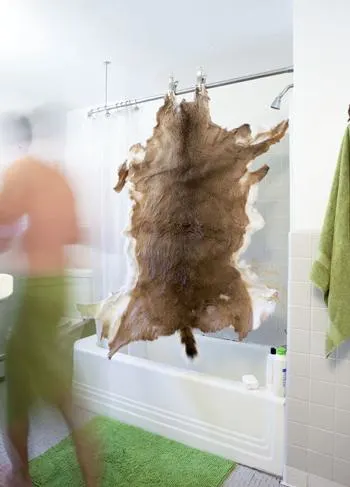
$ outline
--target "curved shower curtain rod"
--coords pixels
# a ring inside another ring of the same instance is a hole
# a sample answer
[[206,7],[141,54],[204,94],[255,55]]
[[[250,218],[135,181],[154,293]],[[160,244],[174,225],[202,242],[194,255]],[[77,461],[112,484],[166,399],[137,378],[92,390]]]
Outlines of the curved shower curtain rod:
[[[105,86],[106,90],[105,97],[105,105],[90,110],[87,115],[91,117],[92,115],[105,112],[106,116],[109,116],[111,111],[123,108],[140,105],[149,102],[164,99],[165,94],[156,95],[138,99],[127,100],[121,101],[111,105],[107,105],[107,91],[108,83],[107,85],[108,68],[109,62],[105,60]],[[245,82],[294,72],[293,66],[282,68],[245,76],[215,82],[206,84],[206,89],[211,89]],[[196,91],[196,86],[195,86],[176,91],[177,83],[172,76],[170,78],[169,89],[174,91],[176,95],[184,95]],[[197,82],[199,77],[204,84],[205,81],[205,77],[201,70],[197,75]]]

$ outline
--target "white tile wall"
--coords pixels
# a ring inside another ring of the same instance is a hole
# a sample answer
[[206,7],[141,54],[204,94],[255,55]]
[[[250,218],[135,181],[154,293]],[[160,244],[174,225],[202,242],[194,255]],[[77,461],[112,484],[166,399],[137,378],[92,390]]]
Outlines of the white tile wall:
[[328,456],[309,450],[307,453],[307,469],[310,474],[313,474],[326,479],[332,480],[333,472],[333,460],[332,456]]
[[302,307],[294,306],[289,308],[289,315],[290,321],[292,325],[295,329],[307,330],[308,332],[310,329],[310,315],[311,317],[310,307]]
[[334,463],[334,480],[338,483],[345,486],[349,485],[350,469],[350,462],[346,462],[341,460],[336,459]]
[[292,397],[303,401],[308,401],[310,394],[310,382],[309,378],[291,375],[289,381],[289,392]]
[[[330,407],[334,407],[335,399],[335,384],[328,382],[311,379],[310,384],[310,403],[317,404]],[[292,393],[291,389],[289,392]]]
[[310,451],[317,452],[324,455],[332,456],[334,449],[334,436],[333,432],[330,432],[322,429],[310,427],[308,431],[309,431],[308,438],[308,443],[307,447],[310,448]]
[[308,353],[310,346],[310,332],[307,330],[295,329],[294,328],[293,333],[289,339],[289,351],[293,352],[302,353]]
[[303,471],[287,465],[288,466],[285,466],[283,478],[283,482],[281,482],[281,486],[291,487],[307,487],[308,479],[308,475],[307,473]]
[[292,467],[302,471],[307,469],[307,452],[306,448],[297,447],[292,445],[290,445],[288,449],[287,460],[288,465]]
[[290,302],[292,302],[294,306],[308,307],[310,306],[311,292],[311,285],[306,282],[291,282],[289,289],[289,296]]
[[[283,487],[289,487],[293,486],[302,487],[344,487],[346,484],[330,480],[311,473],[309,474],[303,471],[294,468],[286,465],[284,474],[284,478],[280,485]],[[339,466],[336,462],[336,478],[343,480],[347,478],[348,474],[348,465],[344,464],[343,462],[339,462]]]
[[295,353],[288,350],[288,367],[289,377],[294,376],[292,375],[298,376],[309,377],[310,371],[310,356],[306,353]]
[[317,255],[319,235],[308,233],[297,233],[290,236],[288,333],[287,425],[287,462],[285,480],[287,484],[297,487],[350,487],[350,343],[341,346],[331,359],[325,359],[325,338],[329,322],[327,310],[320,292],[313,288],[309,280],[311,264]]
[[323,429],[329,431],[333,431],[335,422],[334,417],[334,408],[326,406],[319,404],[309,403],[309,425],[313,427]]
[[300,447],[305,449],[308,445],[309,437],[309,428],[302,424],[298,422],[294,422],[290,421],[288,430],[289,432],[289,437],[288,437],[290,445]]
[[288,415],[288,420],[294,422],[306,425],[310,424],[309,423],[309,405],[307,401],[302,401],[298,399],[295,399],[290,396],[288,399],[287,407]]

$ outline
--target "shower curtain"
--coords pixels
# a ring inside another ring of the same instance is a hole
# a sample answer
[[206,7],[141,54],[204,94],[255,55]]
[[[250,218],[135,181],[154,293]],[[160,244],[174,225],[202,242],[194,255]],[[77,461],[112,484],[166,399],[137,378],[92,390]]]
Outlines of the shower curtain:
[[76,195],[81,225],[88,234],[91,246],[91,263],[93,272],[94,294],[94,300],[101,300],[111,293],[117,292],[124,283],[126,278],[127,266],[124,252],[125,238],[122,231],[126,228],[131,204],[126,191],[118,195],[113,189],[117,179],[117,170],[126,157],[130,146],[137,141],[145,141],[150,134],[155,123],[155,115],[158,105],[151,104],[140,111],[134,108],[124,109],[120,112],[114,112],[108,117],[101,115],[95,118],[87,118],[87,110],[76,110],[69,113],[67,123],[67,139],[65,157],[65,170],[71,181]]
[[[163,101],[142,104],[138,110],[131,108],[111,112],[109,119],[102,113],[93,118],[87,118],[88,108],[68,113],[66,147],[66,170],[71,176],[78,199],[83,225],[89,228],[92,239],[92,265],[95,287],[94,300],[105,299],[109,293],[116,292],[124,284],[127,268],[124,250],[125,238],[120,236],[127,223],[130,204],[126,190],[118,194],[113,191],[119,165],[126,159],[130,146],[138,142],[144,143],[151,135],[156,121],[155,116]],[[287,316],[287,279],[289,216],[289,149],[288,136],[281,143],[271,148],[270,152],[255,162],[251,170],[266,163],[271,166],[269,173],[260,186],[257,207],[266,221],[266,227],[254,235],[246,257],[268,285],[280,291],[281,301],[275,314],[258,330],[250,334],[247,341],[269,345],[284,345]],[[212,117],[215,122],[231,128],[249,121],[257,129],[269,128],[288,116],[288,107],[284,104],[280,112],[269,109],[271,101],[289,79],[287,75],[282,79],[272,78],[216,89],[210,92]],[[236,333],[228,329],[215,335],[223,338],[234,339]],[[193,95],[189,94],[185,99],[191,100]]]

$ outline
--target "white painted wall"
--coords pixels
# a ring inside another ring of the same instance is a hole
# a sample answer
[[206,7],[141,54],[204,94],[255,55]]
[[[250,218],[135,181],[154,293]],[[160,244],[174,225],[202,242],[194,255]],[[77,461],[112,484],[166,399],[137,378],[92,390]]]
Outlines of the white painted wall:
[[341,141],[347,122],[347,111],[350,100],[350,66],[348,61],[350,4],[349,0],[294,0],[294,72],[293,123],[291,142],[291,213],[292,227],[290,253],[290,264],[288,340],[289,354],[288,371],[286,468],[284,479],[287,485],[295,487],[335,487],[350,486],[350,462],[349,449],[343,445],[350,445],[350,414],[349,410],[350,382],[349,344],[343,345],[331,359],[324,359],[325,334],[328,327],[328,316],[322,297],[312,288],[309,278],[311,265],[317,254],[319,235],[328,201]]
[[294,40],[295,90],[293,102],[293,124],[291,158],[291,177],[292,181],[291,192],[291,220],[292,230],[319,230],[322,224],[335,168],[338,152],[347,121],[347,111],[350,100],[350,66],[348,55],[350,40],[349,20],[350,16],[350,0],[294,0]]
[[65,102],[71,107],[83,107],[89,104],[104,104],[104,60],[108,59],[112,61],[110,72],[109,100],[140,97],[166,90],[168,75],[174,72],[183,88],[193,84],[198,65],[203,65],[207,71],[210,82],[292,64],[292,0],[215,0],[176,0],[148,0],[144,2],[137,0],[38,0],[0,0],[0,109],[27,106],[31,107],[44,102]]

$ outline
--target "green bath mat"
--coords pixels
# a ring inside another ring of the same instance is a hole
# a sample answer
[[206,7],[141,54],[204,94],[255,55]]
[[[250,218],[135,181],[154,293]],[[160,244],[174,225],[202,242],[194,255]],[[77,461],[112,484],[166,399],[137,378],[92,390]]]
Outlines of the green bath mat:
[[[189,448],[181,444],[128,425],[103,417],[95,417],[86,427],[91,429],[100,440],[102,445],[103,481],[100,487],[215,487],[220,486],[228,475],[235,467],[234,463],[219,457]],[[83,485],[72,442],[69,437],[31,462],[31,473],[35,487],[83,487]]]

